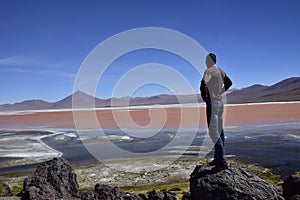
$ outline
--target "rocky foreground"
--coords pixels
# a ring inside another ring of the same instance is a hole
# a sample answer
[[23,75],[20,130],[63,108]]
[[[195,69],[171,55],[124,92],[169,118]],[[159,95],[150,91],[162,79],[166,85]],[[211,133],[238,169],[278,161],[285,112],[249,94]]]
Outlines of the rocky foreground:
[[[97,183],[93,189],[85,190],[79,190],[79,185],[77,181],[77,176],[74,172],[68,161],[62,158],[54,158],[54,159],[43,163],[39,165],[31,177],[25,179],[22,190],[17,196],[13,197],[9,187],[2,183],[2,195],[7,196],[0,199],[44,200],[61,199],[67,200],[71,199],[94,200],[112,200],[116,199],[121,200],[173,200],[177,199],[177,193],[170,191],[161,191],[159,192],[154,190],[145,194],[138,194],[122,192],[120,188]],[[283,193],[278,192],[273,186],[256,176],[247,172],[239,167],[232,167],[217,173],[212,173],[211,167],[204,165],[197,165],[190,177],[190,192],[183,195],[182,199],[186,200],[190,199],[197,200],[234,199],[238,200],[255,199],[262,199],[281,200],[286,199],[291,200],[300,199],[300,176],[290,176],[283,184]]]

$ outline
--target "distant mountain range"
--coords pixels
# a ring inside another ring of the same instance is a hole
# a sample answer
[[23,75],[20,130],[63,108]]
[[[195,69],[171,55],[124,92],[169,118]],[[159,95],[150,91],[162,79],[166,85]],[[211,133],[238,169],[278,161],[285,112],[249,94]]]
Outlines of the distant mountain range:
[[237,90],[230,92],[227,96],[227,102],[230,103],[240,103],[263,102],[268,102],[291,101],[300,101],[300,77],[292,77],[279,82],[271,86],[266,86],[257,84],[249,87]]
[[[177,96],[173,95],[168,95],[164,94],[150,97],[124,98],[102,99],[91,96],[80,91],[78,91],[73,94],[59,101],[51,103],[41,100],[28,100],[23,102],[12,104],[6,104],[0,105],[0,111],[10,111],[31,110],[54,109],[63,109],[72,108],[72,97],[74,96],[80,101],[82,105],[86,105],[85,102],[89,104],[95,101],[95,107],[110,107],[113,100],[113,106],[124,106],[128,105],[128,101],[131,106],[135,105],[172,104],[176,104],[180,101],[182,103],[195,103],[194,95],[181,95]],[[294,101],[300,101],[300,77],[295,77],[286,79],[271,86],[266,86],[257,84],[249,87],[240,89],[234,90],[229,91],[227,95],[227,103],[235,103],[233,104],[242,103],[265,102]],[[197,96],[199,102],[203,102],[199,94]]]

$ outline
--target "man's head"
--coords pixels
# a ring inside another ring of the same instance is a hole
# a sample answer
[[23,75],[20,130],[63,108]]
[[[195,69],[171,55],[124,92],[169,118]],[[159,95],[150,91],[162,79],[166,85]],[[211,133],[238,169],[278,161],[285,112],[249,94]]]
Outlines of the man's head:
[[206,57],[206,63],[207,67],[210,67],[216,64],[216,55],[213,53],[209,53]]

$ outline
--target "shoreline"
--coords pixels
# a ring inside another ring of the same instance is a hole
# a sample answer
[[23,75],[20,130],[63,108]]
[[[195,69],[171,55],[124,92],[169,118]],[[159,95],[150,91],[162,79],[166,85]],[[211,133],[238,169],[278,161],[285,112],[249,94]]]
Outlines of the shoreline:
[[[284,124],[235,126],[229,126],[225,127],[226,135],[226,156],[235,155],[237,159],[241,159],[245,161],[259,163],[263,166],[273,168],[276,172],[276,168],[287,171],[299,171],[300,167],[296,160],[300,158],[296,151],[298,148],[297,143],[300,139],[299,134],[300,127],[298,123],[282,123]],[[94,139],[94,136],[81,138],[75,129],[63,129],[51,131],[48,129],[47,133],[43,130],[36,130],[30,131],[22,130],[9,132],[3,131],[3,136],[0,141],[5,141],[2,145],[2,149],[8,149],[7,156],[3,154],[0,172],[11,171],[17,171],[29,168],[54,156],[46,152],[53,149],[61,155],[72,163],[76,165],[86,164],[98,162],[87,150],[84,145],[78,146],[79,143],[83,142],[87,144],[91,144],[101,142],[107,141],[99,136]],[[176,134],[176,129],[172,130],[165,130],[161,131],[160,136],[153,139],[149,138],[144,141],[151,145],[153,149],[146,147],[145,152],[143,151],[144,145],[143,140],[134,140],[131,135],[124,137],[118,129],[113,129],[108,131],[106,136],[110,138],[118,144],[123,145],[122,149],[126,150],[130,147],[135,152],[146,153],[149,149],[150,157],[145,154],[136,154],[129,156],[126,154],[116,154],[116,152],[110,150],[104,157],[100,157],[102,162],[117,162],[120,160],[151,159],[151,156],[155,157],[174,156],[180,157],[183,155],[188,155],[201,158],[211,155],[206,146],[201,151],[201,140],[205,138],[206,129],[201,129],[194,137],[194,142],[188,146],[183,146],[179,143],[169,148],[165,148],[162,152],[157,152],[153,145],[159,141],[164,142]],[[38,146],[46,153],[44,157],[35,158],[34,152],[29,151],[31,145],[36,145],[34,138],[41,142]],[[26,152],[20,151],[20,155],[27,154],[31,152],[33,157],[18,158],[14,157],[10,160],[8,156],[12,152],[14,156],[19,152],[20,148],[28,149]],[[16,136],[21,138],[29,138],[30,143],[18,143],[15,138]],[[190,134],[188,129],[182,133],[188,138]],[[94,132],[87,130],[87,135]],[[267,155],[258,153],[266,151]],[[279,148],[285,151],[278,151]],[[9,161],[4,161],[6,157]],[[281,144],[277,143],[282,140]],[[144,132],[136,132],[141,134]],[[260,151],[256,151],[259,147]],[[44,149],[45,145],[48,148]],[[151,154],[152,150],[155,153]],[[131,147],[133,143],[135,146]],[[180,141],[185,138],[184,136]]]
[[[277,151],[270,144],[275,143],[269,140],[274,137],[273,131],[279,130],[294,130],[295,134],[300,128],[299,124],[293,123],[288,124],[284,123],[285,124],[261,125],[237,126],[227,127],[226,136],[228,137],[227,142],[226,157],[234,157],[238,160],[251,163],[257,163],[265,167],[274,169],[276,174],[287,173],[300,169],[298,163],[295,169],[289,167],[285,170],[284,165],[278,165],[278,161],[282,162],[288,158],[289,165],[293,163],[289,158],[295,152],[290,152],[291,154],[286,154],[285,156],[273,157],[275,163],[268,163],[269,158],[260,160],[263,155],[259,156],[259,152],[250,152],[245,154],[244,148],[247,149],[253,145],[257,148],[261,148],[262,151],[266,145],[268,152],[273,148],[276,153]],[[43,141],[53,149],[59,152],[63,152],[62,156],[68,160],[75,166],[87,166],[99,163],[100,161],[86,157],[86,156],[81,149],[79,154],[83,154],[84,160],[78,157],[73,155],[77,148],[76,149],[72,148],[67,151],[62,151],[62,149],[56,149],[56,145],[52,142],[58,140],[65,140],[64,137],[69,137],[68,134],[70,134],[70,138],[80,139],[75,137],[73,131],[67,129],[64,131],[54,131],[48,135],[47,141]],[[45,157],[44,159],[36,160],[32,160],[28,159],[26,163],[23,162],[27,159],[18,159],[15,161],[8,162],[0,165],[0,174],[7,173],[12,173],[20,171],[33,169],[36,165],[44,161],[53,158],[51,157]],[[205,154],[200,153],[200,147],[194,144],[187,149],[185,153],[181,153],[181,146],[174,146],[174,149],[169,149],[169,154],[159,154],[153,155],[153,159],[159,160],[162,158],[173,157],[180,153],[181,157],[188,156],[193,158],[204,159],[212,156],[211,153],[207,154],[203,152]],[[118,163],[123,161],[136,160],[151,160],[152,157],[140,155],[142,156],[126,157],[114,157],[102,158],[100,162],[108,163]],[[287,135],[281,135],[279,131],[277,134],[280,138],[274,140],[274,141],[278,141],[281,137],[283,142],[286,141],[285,138],[290,138],[293,142],[296,138],[298,142],[299,137],[295,135],[290,135],[294,132],[287,132]],[[266,138],[260,142],[251,143],[250,138],[262,137],[266,137]],[[241,141],[243,145],[238,145],[236,137],[242,133],[240,142]],[[202,130],[199,135],[201,135],[205,130]],[[113,131],[113,135],[118,134]],[[67,139],[67,143],[72,142]],[[286,147],[282,146],[282,149],[290,147]],[[40,131],[35,130],[37,134]],[[280,155],[284,152],[278,152]],[[271,157],[276,154],[270,154]],[[24,130],[20,130],[21,134]],[[169,134],[169,130],[165,133]],[[246,142],[250,140],[250,144]],[[294,159],[297,159],[297,155]],[[77,160],[74,160],[75,156]],[[249,157],[244,157],[248,155]],[[255,151],[254,147],[253,151]]]
[[[116,110],[122,110],[143,109],[151,109],[172,108],[188,108],[186,107],[198,108],[205,107],[205,102],[200,102],[202,103],[195,103],[173,104],[163,104],[147,105],[125,106],[108,107],[86,108],[74,108],[76,109],[71,108],[51,109],[24,110],[8,111],[0,111],[0,116],[11,115],[22,115],[38,113],[50,113],[63,112],[84,111],[95,111]],[[242,103],[224,103],[225,108],[226,107],[243,106],[260,105],[275,105],[280,104],[278,105],[285,104],[300,104],[300,101],[280,101],[278,102],[264,102]]]

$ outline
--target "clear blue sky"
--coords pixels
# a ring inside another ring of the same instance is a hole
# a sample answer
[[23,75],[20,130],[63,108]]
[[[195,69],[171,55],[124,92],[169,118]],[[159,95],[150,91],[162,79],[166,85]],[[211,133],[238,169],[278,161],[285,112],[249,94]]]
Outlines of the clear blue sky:
[[[218,65],[223,68],[232,79],[236,88],[243,88],[257,83],[267,85],[273,84],[287,77],[300,76],[300,1],[267,0],[263,1],[253,0],[237,1],[195,1],[171,0],[167,1],[155,0],[149,1],[139,0],[99,1],[33,0],[0,0],[0,78],[1,82],[0,89],[1,93],[0,104],[18,102],[29,99],[41,99],[52,102],[59,100],[72,93],[75,76],[81,64],[90,51],[102,41],[120,32],[139,27],[162,27],[172,29],[186,34],[201,44],[207,51],[216,53],[218,58]],[[133,56],[118,60],[119,64],[112,68],[110,73],[117,74],[133,66],[153,61],[171,65],[177,58],[158,51],[142,51]],[[196,74],[190,69],[181,68],[178,63],[174,68],[184,74],[189,80],[194,89],[198,89],[200,76]],[[96,95],[101,98],[106,98],[110,97],[112,86],[108,82],[100,85]],[[139,95],[154,95],[162,90],[147,85]],[[134,58],[145,58],[137,62]]]

